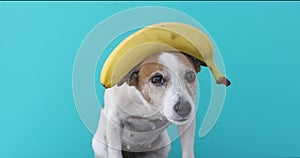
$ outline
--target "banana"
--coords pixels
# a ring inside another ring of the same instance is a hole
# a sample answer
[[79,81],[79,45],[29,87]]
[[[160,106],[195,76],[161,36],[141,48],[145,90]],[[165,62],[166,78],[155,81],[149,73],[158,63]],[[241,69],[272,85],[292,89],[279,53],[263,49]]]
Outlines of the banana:
[[132,34],[125,39],[114,49],[105,62],[103,66],[100,78],[100,82],[105,88],[109,88],[115,85],[119,82],[135,67],[140,63],[147,57],[153,54],[164,51],[179,51],[190,55],[198,59],[206,64],[209,68],[211,72],[214,76],[217,84],[223,84],[229,87],[230,82],[220,71],[216,65],[214,59],[214,48],[212,43],[209,38],[205,33],[198,29],[192,26],[186,24],[175,22],[168,22],[164,23],[160,23],[148,26],[143,28]]

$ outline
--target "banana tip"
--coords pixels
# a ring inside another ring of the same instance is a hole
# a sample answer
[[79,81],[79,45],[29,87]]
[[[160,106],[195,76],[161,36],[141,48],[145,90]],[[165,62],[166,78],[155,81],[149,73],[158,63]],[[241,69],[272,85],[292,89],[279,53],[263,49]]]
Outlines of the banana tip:
[[111,87],[104,84],[101,82],[100,81],[101,85],[106,89]]
[[216,80],[217,84],[223,84],[227,87],[231,85],[231,82],[225,77],[224,76],[220,77],[217,81]]

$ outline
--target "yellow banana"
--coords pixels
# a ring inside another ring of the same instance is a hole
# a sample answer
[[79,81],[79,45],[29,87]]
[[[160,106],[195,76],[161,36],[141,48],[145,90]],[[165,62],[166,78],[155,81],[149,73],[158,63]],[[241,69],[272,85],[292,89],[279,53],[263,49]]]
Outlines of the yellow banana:
[[101,83],[105,88],[109,88],[115,85],[119,82],[136,66],[140,63],[147,57],[150,55],[164,51],[179,51],[190,55],[198,59],[203,62],[208,66],[215,78],[218,84],[224,84],[229,87],[230,81],[220,72],[216,65],[214,61],[214,50],[213,45],[209,38],[205,33],[198,29],[189,25],[181,23],[173,22],[168,22],[166,23],[160,23],[148,26],[134,33],[122,41],[112,52],[104,64],[102,70],[100,78]]

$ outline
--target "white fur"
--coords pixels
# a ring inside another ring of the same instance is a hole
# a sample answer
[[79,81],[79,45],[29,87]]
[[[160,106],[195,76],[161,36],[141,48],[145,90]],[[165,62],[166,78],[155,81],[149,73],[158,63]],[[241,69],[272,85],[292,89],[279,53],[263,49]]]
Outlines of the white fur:
[[[159,101],[164,104],[160,107],[156,108],[145,100],[141,92],[133,86],[129,86],[125,83],[120,86],[116,86],[105,90],[104,100],[105,106],[102,111],[97,131],[93,139],[93,148],[95,153],[95,157],[100,158],[122,158],[122,150],[135,151],[139,151],[143,152],[148,151],[153,151],[143,157],[147,157],[167,158],[170,147],[170,140],[166,131],[169,121],[178,125],[178,129],[181,136],[182,152],[182,158],[194,158],[194,138],[195,122],[192,117],[194,113],[194,104],[195,96],[190,95],[187,89],[195,88],[194,85],[187,85],[182,75],[182,72],[193,67],[181,61],[183,57],[178,57],[179,54],[169,53],[160,53],[157,61],[167,67],[170,80],[169,88],[165,91],[163,96],[157,96],[153,95],[151,99]],[[187,121],[183,122],[179,122],[175,120],[177,116],[173,108],[179,97],[183,97],[192,104],[192,112]],[[145,130],[147,132],[140,132]]]

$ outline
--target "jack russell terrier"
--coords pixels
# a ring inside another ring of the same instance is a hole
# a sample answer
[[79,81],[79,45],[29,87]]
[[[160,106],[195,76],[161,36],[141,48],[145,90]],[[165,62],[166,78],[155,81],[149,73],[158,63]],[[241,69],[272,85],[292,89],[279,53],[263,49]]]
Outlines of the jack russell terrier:
[[166,129],[171,122],[177,125],[181,144],[183,158],[194,158],[195,114],[195,107],[197,83],[197,74],[200,70],[201,65],[206,66],[204,63],[188,55],[178,52],[161,52],[148,57],[125,77],[123,81],[111,88],[105,90],[104,99],[104,104],[96,133],[95,133],[92,144],[96,158],[167,158],[170,150],[170,140]]

